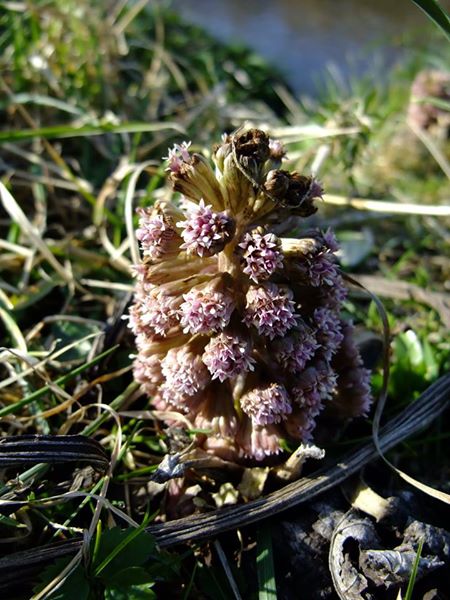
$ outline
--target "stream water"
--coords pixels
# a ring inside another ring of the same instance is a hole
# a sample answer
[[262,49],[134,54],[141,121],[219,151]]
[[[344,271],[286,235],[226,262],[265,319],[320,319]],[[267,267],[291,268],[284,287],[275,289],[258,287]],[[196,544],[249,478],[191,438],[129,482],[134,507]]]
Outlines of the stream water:
[[[344,77],[351,73],[363,74],[368,72],[375,78],[389,73],[389,67],[409,51],[405,40],[412,31],[418,39],[428,38],[432,27],[424,13],[410,0],[193,0],[173,0],[173,5],[185,19],[203,27],[217,38],[225,42],[236,41],[244,43],[254,49],[281,70],[293,88],[298,92],[314,93],[329,68]],[[450,0],[441,3],[448,9]]]

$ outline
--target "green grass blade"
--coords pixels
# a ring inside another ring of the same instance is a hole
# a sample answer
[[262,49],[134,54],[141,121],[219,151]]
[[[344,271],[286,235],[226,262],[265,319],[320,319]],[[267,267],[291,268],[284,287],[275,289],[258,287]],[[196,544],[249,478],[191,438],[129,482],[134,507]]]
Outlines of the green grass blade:
[[83,111],[68,103],[52,97],[36,93],[21,93],[10,96],[12,97],[6,101],[0,102],[0,109],[5,110],[10,104],[33,104],[57,109],[77,116],[81,116],[85,114]]
[[14,343],[16,348],[20,349],[22,352],[27,353],[27,347],[21,330],[12,316],[10,312],[0,307],[0,320],[3,321],[5,327]]
[[258,529],[257,538],[257,567],[259,594],[258,596],[259,600],[276,600],[277,596],[275,575],[273,558],[272,541],[270,529],[269,525],[265,524]]
[[422,9],[425,13],[446,35],[450,39],[450,18],[446,11],[442,8],[437,0],[411,0],[418,6]]
[[419,100],[414,100],[419,104],[431,104],[431,105],[446,111],[450,112],[450,102],[438,97],[428,96],[430,97],[426,97]]
[[[16,412],[25,406],[35,401],[45,394],[50,391],[49,385],[46,385],[30,394],[21,400],[9,406],[0,409],[0,417]],[[77,375],[98,363],[104,358],[116,350],[118,346],[114,346],[97,356],[89,362],[73,370],[69,373],[55,380],[55,384],[59,386],[64,384]]]
[[[139,388],[139,384],[133,380],[124,391],[120,394],[109,404],[112,409],[117,411],[121,408],[123,404],[129,397],[129,396]],[[88,436],[92,435],[103,423],[112,416],[108,413],[104,412],[81,431],[82,434]]]
[[40,463],[35,465],[21,474],[18,475],[15,479],[8,483],[0,486],[0,497],[4,495],[22,484],[26,485],[32,482],[36,481],[36,479],[42,476],[49,469],[49,465],[45,463]]
[[422,538],[419,543],[416,556],[411,574],[409,579],[408,586],[406,591],[405,600],[411,600],[417,574],[424,541]]
[[25,529],[26,525],[12,518],[5,515],[0,515],[0,525],[7,527],[12,527],[18,529]]
[[128,535],[122,539],[108,556],[95,568],[94,575],[97,578],[103,570],[109,565],[111,561],[115,558],[138,536],[142,533],[147,525],[155,516],[148,513],[144,517],[143,521],[138,527],[134,529],[130,529]]
[[190,597],[191,591],[197,571],[198,566],[198,562],[196,562],[192,571],[192,574],[189,581],[184,594],[182,600],[188,600]]
[[60,139],[101,135],[108,133],[112,133],[116,134],[121,133],[156,132],[167,130],[173,130],[181,133],[185,133],[185,129],[176,123],[168,122],[166,123],[124,123],[117,125],[108,123],[97,125],[86,125],[78,127],[61,125],[30,129],[26,129],[10,131],[0,131],[0,142],[11,142],[27,140],[38,138]]

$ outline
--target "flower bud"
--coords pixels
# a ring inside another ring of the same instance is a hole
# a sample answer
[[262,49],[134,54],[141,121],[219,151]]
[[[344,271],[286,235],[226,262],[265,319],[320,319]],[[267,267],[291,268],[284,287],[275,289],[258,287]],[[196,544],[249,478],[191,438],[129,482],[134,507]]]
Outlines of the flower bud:
[[270,197],[277,200],[282,203],[288,191],[290,183],[290,176],[289,172],[281,170],[271,170],[267,175],[266,181],[264,183],[264,189]]
[[184,221],[177,222],[177,226],[182,230],[181,235],[184,241],[180,248],[187,250],[190,253],[195,253],[202,257],[209,257],[222,251],[227,243],[232,239],[235,231],[235,222],[224,212],[217,213],[213,211],[211,206],[206,206],[202,198],[198,206],[192,206],[188,213],[188,218]]
[[240,404],[242,409],[252,420],[255,425],[266,425],[276,423],[286,419],[292,411],[291,403],[285,387],[279,384],[273,383],[268,386],[255,388],[242,396],[240,400]]
[[296,325],[295,304],[293,300],[293,292],[288,288],[282,288],[273,283],[270,283],[258,286],[250,286],[246,296],[247,303],[245,308],[244,319],[245,323],[256,327],[260,335],[267,336],[270,340],[278,336],[282,336]]
[[251,170],[255,170],[269,159],[271,153],[268,136],[264,131],[256,129],[250,129],[234,136],[234,141],[236,156],[241,165],[245,168]]
[[231,333],[224,332],[212,338],[206,346],[202,359],[212,376],[212,379],[218,379],[222,382],[227,379],[235,377],[244,372],[253,370],[255,361],[251,356],[251,347],[249,341],[241,337]]
[[323,192],[322,186],[312,177],[300,175],[294,171],[290,177],[289,186],[284,198],[284,204],[296,214],[303,217],[307,217],[315,213],[317,209],[314,205],[314,200],[321,197]]
[[264,228],[258,228],[244,235],[243,241],[237,245],[242,250],[242,261],[244,265],[243,271],[256,283],[267,279],[283,266],[283,255],[281,251],[281,242],[279,238],[271,233],[264,233]]

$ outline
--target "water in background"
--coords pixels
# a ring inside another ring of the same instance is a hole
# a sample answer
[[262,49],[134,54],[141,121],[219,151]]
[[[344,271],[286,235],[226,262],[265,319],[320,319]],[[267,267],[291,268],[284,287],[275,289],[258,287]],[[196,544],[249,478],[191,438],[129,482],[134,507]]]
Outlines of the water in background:
[[[173,5],[185,19],[203,27],[217,38],[226,42],[236,41],[246,44],[279,68],[293,88],[298,92],[314,94],[328,67],[344,76],[353,73],[361,74],[368,73],[375,78],[384,75],[389,67],[405,53],[401,40],[413,29],[419,37],[428,37],[433,28],[423,12],[409,0],[173,0]],[[450,0],[445,0],[442,4],[449,9]]]

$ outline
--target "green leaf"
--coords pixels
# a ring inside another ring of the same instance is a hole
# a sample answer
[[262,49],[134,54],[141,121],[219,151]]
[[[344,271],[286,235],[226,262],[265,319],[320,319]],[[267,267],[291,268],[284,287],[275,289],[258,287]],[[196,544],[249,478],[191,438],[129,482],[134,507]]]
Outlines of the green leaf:
[[424,357],[422,345],[416,333],[412,330],[409,330],[400,335],[406,350],[408,359],[411,367],[417,369],[424,366]]
[[389,391],[392,397],[412,398],[421,391],[432,381],[438,376],[440,366],[436,355],[436,351],[423,337],[418,335],[412,330],[397,334],[392,343],[392,357],[390,377]]
[[422,9],[425,13],[447,36],[450,41],[450,18],[449,16],[436,0],[411,0],[418,6]]
[[152,535],[139,528],[134,530],[132,528],[124,530],[117,527],[105,531],[101,536],[95,563],[93,570],[95,576],[101,576],[106,581],[119,571],[132,567],[140,566],[146,562],[155,549],[155,541]]
[[181,566],[181,559],[179,555],[174,553],[173,554],[163,550],[159,550],[156,556],[157,560],[151,563],[146,569],[151,578],[155,581],[170,580],[179,575]]
[[108,586],[115,588],[121,588],[136,585],[154,583],[152,576],[145,568],[134,566],[122,570],[108,577]]
[[339,256],[342,266],[349,268],[355,267],[364,261],[374,248],[374,239],[371,230],[366,229],[360,232],[358,231],[343,231],[339,233],[339,242],[341,247],[340,249]]
[[96,125],[72,126],[54,126],[31,129],[25,129],[10,131],[0,131],[0,142],[9,142],[21,140],[28,140],[38,138],[60,139],[101,135],[108,133],[112,133],[116,134],[123,133],[150,132],[169,130],[174,130],[184,134],[184,130],[179,124],[167,122],[168,123],[124,123],[117,125],[109,123]]
[[441,98],[436,97],[432,96],[422,98],[413,100],[416,104],[431,104],[431,105],[446,111],[450,112],[450,102]]
[[[80,563],[76,568],[67,578],[57,591],[51,594],[52,600],[88,600],[90,589],[83,567]],[[35,587],[34,592],[37,593],[43,589],[54,579],[58,576],[70,561],[64,558],[56,561],[42,572],[41,577],[41,583]]]
[[52,97],[40,94],[30,93],[21,93],[19,94],[13,95],[6,101],[0,102],[0,109],[5,110],[10,104],[35,104],[39,106],[45,106],[53,108],[79,116],[81,116],[85,113],[81,110],[68,103]]
[[99,327],[91,323],[64,321],[59,321],[52,324],[51,331],[54,338],[59,340],[55,350],[68,346],[75,340],[84,340],[83,342],[72,347],[68,351],[63,354],[59,355],[59,360],[64,361],[69,361],[82,359],[88,355],[92,348],[93,338],[86,339],[88,335],[99,331]]
[[105,591],[105,600],[135,600],[148,599],[152,600],[157,598],[155,593],[147,583],[143,585],[137,585],[124,588],[120,588],[108,587]]
[[432,381],[438,377],[439,373],[439,363],[436,357],[432,347],[427,340],[424,340],[423,345],[423,352],[424,364],[426,368],[425,377],[428,381]]
[[277,596],[275,575],[273,557],[271,533],[268,525],[264,524],[258,529],[257,538],[257,560],[256,558],[259,590],[259,600],[276,600]]

